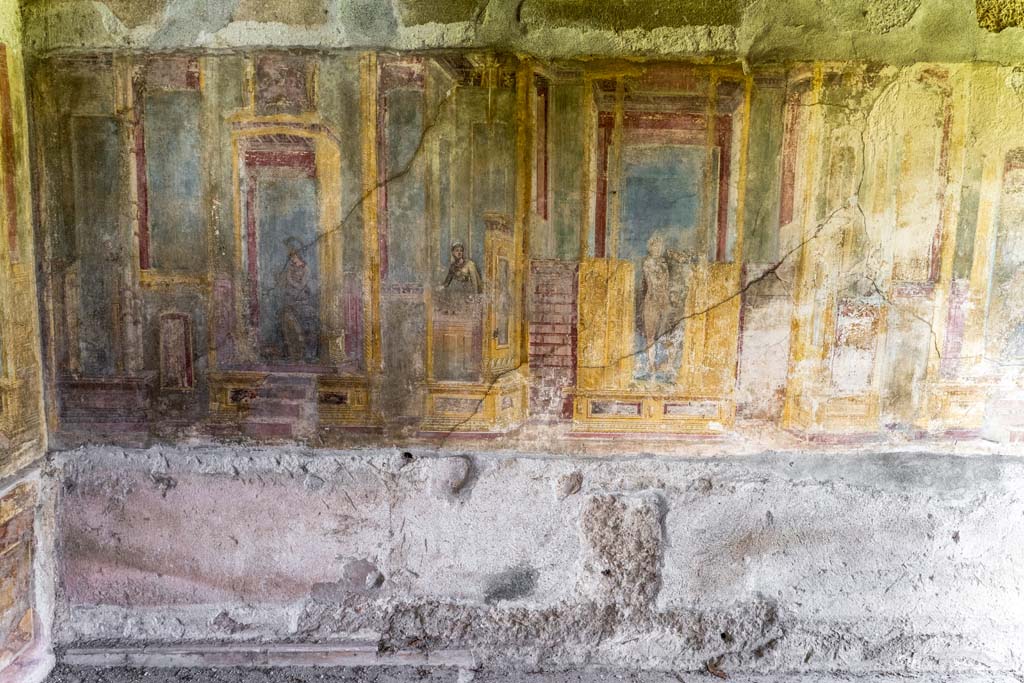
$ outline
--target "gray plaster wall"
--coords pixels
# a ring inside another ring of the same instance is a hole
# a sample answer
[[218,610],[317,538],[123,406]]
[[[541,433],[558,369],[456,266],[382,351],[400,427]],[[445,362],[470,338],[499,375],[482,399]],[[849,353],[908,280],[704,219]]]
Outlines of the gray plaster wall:
[[557,671],[587,668],[744,674],[981,675],[1011,678],[1024,668],[1024,459],[920,453],[817,455],[782,453],[704,458],[657,456],[566,458],[527,454],[369,450],[342,452],[212,446],[128,450],[98,447],[53,454],[49,466],[58,494],[55,639],[59,652],[130,652],[136,647],[195,646],[353,648],[366,656],[485,670]]

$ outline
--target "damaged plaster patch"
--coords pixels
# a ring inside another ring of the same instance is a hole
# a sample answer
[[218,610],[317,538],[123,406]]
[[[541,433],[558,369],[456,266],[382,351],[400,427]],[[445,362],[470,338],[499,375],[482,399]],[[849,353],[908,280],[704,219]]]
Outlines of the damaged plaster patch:
[[124,24],[107,5],[100,3],[57,2],[53,3],[41,3],[25,7],[23,11],[24,21],[24,42],[27,48],[40,50],[56,42],[62,45],[77,48],[108,46],[122,47],[126,42],[128,32]]
[[583,482],[583,475],[578,469],[561,476],[555,481],[554,486],[557,498],[561,500],[577,493],[581,490]]
[[714,3],[703,0],[677,0],[668,3],[655,0],[608,0],[599,3],[576,0],[553,2],[526,0],[519,11],[523,21],[531,25],[565,26],[576,25],[619,31],[638,28],[648,30],[662,27],[738,25],[742,17],[742,0],[720,0]]
[[633,494],[612,494],[592,496],[586,500],[580,517],[580,528],[584,543],[584,557],[581,575],[581,591],[592,599],[617,605],[625,610],[645,608],[654,601],[660,588],[660,569],[662,550],[662,524],[664,513],[661,497],[651,491]]
[[467,456],[455,456],[434,460],[433,485],[435,493],[440,496],[455,497],[471,488],[475,476],[475,469],[472,459]]
[[403,25],[408,26],[436,23],[454,23],[471,21],[480,8],[480,0],[447,0],[441,3],[430,0],[398,0],[396,3]]
[[[948,671],[964,667],[965,657],[981,657],[996,671],[1020,671],[1021,660],[1012,648],[1024,635],[1018,614],[1006,608],[1006,586],[1021,583],[1022,550],[1004,540],[1021,537],[1023,462],[1014,458],[973,458],[918,454],[743,456],[708,460],[613,458],[597,461],[473,454],[480,471],[472,496],[450,505],[431,490],[438,453],[404,451],[307,452],[295,447],[258,449],[230,447],[128,451],[93,447],[54,456],[64,493],[60,536],[64,555],[57,641],[63,647],[136,646],[190,642],[242,643],[359,641],[364,648],[435,659],[457,650],[483,667],[562,668],[598,666],[680,672],[684,680],[702,680],[688,672],[715,670],[741,681],[751,672],[808,671],[808,683],[843,663],[846,671]],[[551,485],[577,472],[586,491],[558,501]],[[164,499],[152,481],[154,471],[179,482]],[[175,562],[193,568],[186,583],[170,572]],[[325,480],[315,492],[302,483],[308,471]],[[152,533],[156,523],[176,530],[172,537]],[[375,566],[386,579],[373,590]],[[232,594],[210,590],[219,585],[236,586]],[[262,521],[259,511],[270,502],[275,507]]]
[[104,0],[104,4],[129,28],[133,28],[151,21],[160,16],[167,0]]
[[920,6],[922,0],[870,0],[866,10],[865,19],[873,30],[883,34],[907,24]]
[[338,23],[345,27],[345,31],[352,39],[368,42],[384,42],[390,40],[395,34],[398,28],[398,22],[394,9],[390,4],[379,2],[375,0],[353,0],[341,4],[337,9]]
[[336,582],[315,584],[310,591],[313,601],[334,605],[344,603],[347,596],[374,592],[384,583],[385,578],[374,563],[365,559],[358,559],[347,562],[342,571],[342,578]]
[[326,23],[329,14],[325,0],[291,0],[286,3],[269,3],[262,0],[240,0],[233,18],[237,21],[275,22],[279,23],[301,25],[314,25]]
[[204,0],[169,0],[165,13],[165,21],[154,35],[152,41],[152,47],[171,47],[182,44],[190,44],[196,41],[202,41],[228,24],[238,5],[239,0],[223,0],[219,2],[209,3]]
[[1007,77],[1006,81],[1007,85],[1014,93],[1020,99],[1024,100],[1024,68],[1020,67],[1015,67]]
[[212,626],[218,630],[230,635],[234,635],[243,632],[250,627],[246,624],[242,623],[231,617],[227,610],[223,610],[212,620]]

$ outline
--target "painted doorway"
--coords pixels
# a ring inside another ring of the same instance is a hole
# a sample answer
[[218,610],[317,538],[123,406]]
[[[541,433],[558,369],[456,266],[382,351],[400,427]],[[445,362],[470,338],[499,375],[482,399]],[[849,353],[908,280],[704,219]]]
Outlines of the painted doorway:
[[245,187],[245,262],[248,284],[250,322],[260,360],[270,363],[307,364],[318,363],[321,355],[320,286],[321,281],[319,192],[314,150],[311,144],[301,139],[280,139],[284,135],[255,141],[245,153],[246,182]]

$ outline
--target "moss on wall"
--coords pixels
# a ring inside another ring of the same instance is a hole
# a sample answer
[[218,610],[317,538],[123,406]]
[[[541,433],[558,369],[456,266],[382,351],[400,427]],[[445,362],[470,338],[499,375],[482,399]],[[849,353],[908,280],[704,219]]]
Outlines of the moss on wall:
[[998,32],[1010,27],[1017,27],[1024,26],[1024,0],[977,0],[977,8],[978,22],[980,26],[990,31]]
[[751,62],[860,59],[900,64],[922,61],[1019,61],[1024,55],[1021,0],[788,0],[784,2],[751,2],[747,0],[663,2],[656,0],[585,2],[581,0],[451,0],[443,3],[426,0],[357,1],[305,0],[289,4],[251,0],[221,0],[199,3],[194,0],[26,0],[26,43],[38,52],[88,48],[167,48],[255,46],[377,47],[391,49],[489,48],[563,59],[583,56],[684,57],[707,56]]

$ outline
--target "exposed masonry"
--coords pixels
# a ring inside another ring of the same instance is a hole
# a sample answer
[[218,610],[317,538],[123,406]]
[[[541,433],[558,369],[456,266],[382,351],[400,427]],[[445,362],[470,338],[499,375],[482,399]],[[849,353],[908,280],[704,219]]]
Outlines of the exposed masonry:
[[528,310],[530,338],[529,363],[531,369],[530,414],[546,419],[567,419],[571,417],[572,401],[569,392],[576,383],[575,363],[577,336],[577,265],[574,261],[534,260],[530,265],[531,293]]
[[[694,2],[690,5],[718,4],[732,9],[722,15],[701,6],[690,12],[683,1],[664,13],[656,0],[633,3],[623,10],[584,12],[578,19],[558,17],[559,4],[540,0],[502,0],[450,3],[443,8],[423,0],[354,0],[344,3],[329,2],[322,22],[309,23],[309,2],[295,3],[258,12],[234,11],[237,3],[229,0],[198,8],[193,1],[135,0],[128,2],[74,0],[60,3],[30,2],[25,12],[26,43],[32,51],[102,47],[156,49],[204,45],[223,47],[252,46],[362,47],[368,45],[398,49],[493,47],[545,56],[614,55],[638,56],[723,55],[748,61],[810,58],[865,59],[907,63],[926,59],[997,61],[1010,62],[1021,57],[1022,8],[1019,0],[830,0],[813,3],[781,3],[756,1]],[[703,25],[703,21],[725,22],[721,25]]]

